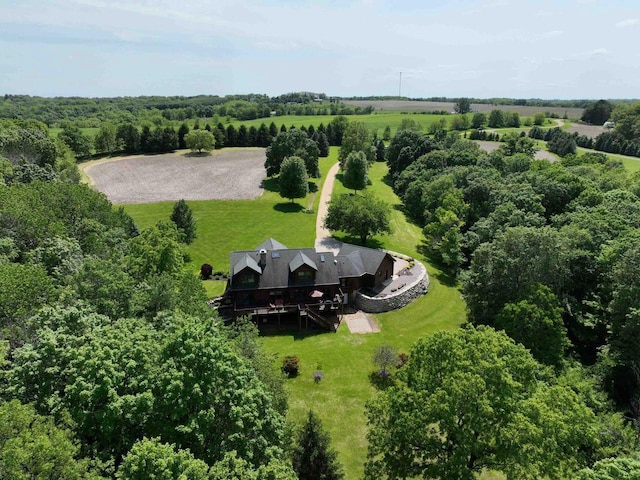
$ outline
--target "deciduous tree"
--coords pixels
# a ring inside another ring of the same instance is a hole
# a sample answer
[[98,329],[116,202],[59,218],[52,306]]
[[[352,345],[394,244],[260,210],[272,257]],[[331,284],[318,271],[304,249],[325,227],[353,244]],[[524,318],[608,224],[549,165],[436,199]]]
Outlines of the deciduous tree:
[[454,107],[455,112],[461,114],[465,114],[471,112],[471,102],[469,98],[461,97],[463,98],[460,98],[455,102]]
[[191,149],[192,152],[202,153],[202,151],[209,152],[214,149],[215,143],[215,137],[211,132],[203,129],[199,129],[197,130],[193,130],[184,136],[184,141],[187,148]]
[[364,189],[367,185],[368,181],[368,161],[363,151],[354,151],[349,154],[345,160],[343,181],[346,188],[351,188],[355,191]]
[[308,193],[308,184],[309,180],[303,158],[292,156],[284,159],[280,168],[279,181],[279,192],[281,197],[290,199],[293,203],[294,198],[304,198]]
[[265,167],[267,172],[267,176],[274,176],[279,174],[281,165],[284,159],[291,156],[301,157],[304,161],[307,172],[310,177],[315,177],[319,176],[318,163],[319,149],[315,142],[307,137],[306,133],[297,129],[293,129],[288,131],[279,133],[273,141],[271,145],[266,149],[266,154]]
[[355,195],[343,194],[333,199],[329,204],[328,213],[325,219],[325,227],[334,230],[340,230],[348,234],[359,237],[361,245],[365,245],[368,237],[380,233],[387,233],[391,231],[389,220],[390,205],[365,192],[361,195]]
[[596,419],[593,413],[569,387],[547,386],[539,380],[542,368],[522,346],[516,344],[503,333],[487,328],[467,328],[452,332],[440,332],[419,341],[412,347],[408,361],[397,374],[399,384],[386,390],[367,405],[369,451],[365,468],[365,477],[371,479],[412,478],[430,478],[472,480],[483,469],[502,471],[510,478],[568,477],[587,462],[589,454],[597,444],[596,434],[592,428]]

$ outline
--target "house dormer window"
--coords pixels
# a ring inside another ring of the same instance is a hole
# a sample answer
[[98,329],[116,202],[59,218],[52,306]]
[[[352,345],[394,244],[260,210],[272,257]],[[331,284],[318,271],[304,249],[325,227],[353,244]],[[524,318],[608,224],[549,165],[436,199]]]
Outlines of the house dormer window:
[[250,286],[254,286],[256,283],[256,275],[251,272],[243,272],[239,274],[238,274],[236,278],[238,286],[243,287]]

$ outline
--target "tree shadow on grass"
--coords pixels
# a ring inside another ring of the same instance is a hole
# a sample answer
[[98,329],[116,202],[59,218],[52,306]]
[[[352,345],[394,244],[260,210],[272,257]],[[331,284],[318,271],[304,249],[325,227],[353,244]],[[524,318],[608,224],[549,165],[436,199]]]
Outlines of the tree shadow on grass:
[[274,205],[273,209],[280,212],[285,213],[297,213],[303,210],[303,206],[296,202],[286,202],[278,203]]
[[344,174],[342,173],[336,173],[335,180],[339,181],[344,187],[344,180],[343,182],[344,176]]
[[422,225],[415,219],[410,215],[406,208],[404,204],[400,203],[392,205],[392,206],[395,210],[403,214],[407,222],[420,228],[421,229],[425,226],[423,225]]
[[208,152],[204,151],[202,152],[188,152],[183,154],[184,157],[191,157],[189,158],[196,157],[206,157],[211,155],[211,152]]
[[[356,245],[362,246],[359,237],[353,236],[346,234],[334,234],[333,237],[341,242]],[[377,249],[381,249],[383,246],[382,242],[374,238],[368,238],[364,246],[370,248]]]
[[302,331],[298,330],[298,327],[293,325],[288,325],[278,329],[275,325],[268,328],[263,327],[259,327],[259,335],[262,337],[292,337],[294,341],[300,341],[312,337],[325,334],[330,335],[333,333],[325,330],[314,329],[304,330],[304,325]]
[[369,374],[369,379],[370,383],[376,390],[381,391],[388,389],[390,387],[395,385],[395,380],[390,372],[383,373],[382,371],[374,371]]
[[263,179],[260,186],[264,189],[271,192],[279,192],[279,183],[278,178],[274,177],[269,177],[264,179]]
[[448,287],[456,288],[459,286],[458,281],[448,266],[443,264],[429,249],[429,248],[425,242],[424,242],[417,246],[417,251],[426,259],[428,263],[437,268],[438,272],[428,271],[429,275],[436,278],[440,283]]

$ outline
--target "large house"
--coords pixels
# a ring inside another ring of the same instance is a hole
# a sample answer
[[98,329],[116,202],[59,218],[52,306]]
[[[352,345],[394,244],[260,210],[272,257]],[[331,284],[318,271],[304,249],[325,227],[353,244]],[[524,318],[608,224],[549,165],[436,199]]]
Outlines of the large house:
[[229,279],[225,295],[230,301],[234,316],[250,315],[264,323],[277,321],[279,326],[282,318],[297,318],[299,327],[311,321],[325,328],[335,329],[339,323],[339,316],[345,303],[360,289],[367,288],[374,291],[393,276],[394,257],[383,251],[347,244],[343,244],[336,256],[331,252],[318,252],[312,248],[301,248],[291,249],[271,238],[249,251],[235,251],[231,253]]

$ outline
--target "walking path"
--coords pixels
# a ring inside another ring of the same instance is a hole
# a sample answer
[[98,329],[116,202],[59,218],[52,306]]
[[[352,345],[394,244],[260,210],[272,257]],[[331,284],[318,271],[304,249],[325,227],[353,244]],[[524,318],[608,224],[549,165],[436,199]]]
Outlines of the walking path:
[[341,242],[333,238],[330,231],[324,227],[324,220],[328,211],[328,202],[330,201],[335,178],[339,170],[339,163],[335,163],[330,169],[324,182],[320,197],[316,222],[316,234],[315,247],[317,251],[331,251],[337,253],[341,246]]

